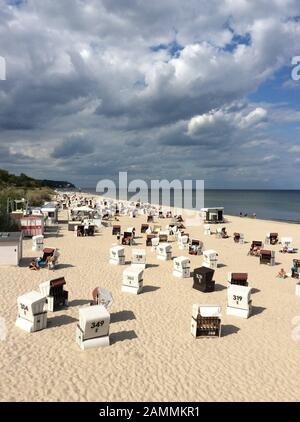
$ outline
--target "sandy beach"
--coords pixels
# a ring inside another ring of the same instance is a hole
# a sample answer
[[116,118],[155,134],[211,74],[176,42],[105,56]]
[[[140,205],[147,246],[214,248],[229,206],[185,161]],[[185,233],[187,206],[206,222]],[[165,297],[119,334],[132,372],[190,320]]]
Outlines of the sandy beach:
[[[296,247],[300,245],[299,226],[282,222],[264,221],[228,216],[227,231],[231,237],[235,230],[245,234],[246,244],[235,244],[232,237],[218,240],[215,235],[204,236],[202,226],[186,227],[190,236],[204,241],[204,249],[215,249],[219,254],[220,267],[215,271],[216,291],[204,294],[192,288],[192,278],[178,279],[172,276],[172,261],[164,262],[158,260],[150,247],[146,248],[148,268],[144,272],[144,292],[137,296],[120,292],[123,267],[108,264],[109,247],[117,241],[109,228],[103,228],[97,236],[77,238],[67,230],[67,211],[60,211],[59,235],[53,234],[46,236],[45,245],[60,248],[60,266],[54,271],[43,269],[34,272],[28,269],[30,258],[39,255],[31,250],[31,238],[24,241],[23,259],[20,267],[1,267],[0,317],[4,318],[7,326],[7,338],[0,342],[1,353],[0,374],[1,401],[253,401],[298,401],[300,396],[300,367],[299,363],[300,341],[292,340],[297,328],[292,323],[293,318],[300,315],[300,297],[295,295],[295,279],[279,279],[275,276],[282,266],[288,273],[292,262],[299,254],[279,254],[280,244],[269,248],[276,251],[277,266],[260,265],[257,257],[246,256],[252,240],[264,240],[267,232],[278,232],[280,236],[292,236]],[[38,289],[39,283],[58,276],[65,276],[69,293],[69,308],[48,315],[48,328],[39,332],[28,334],[15,327],[17,312],[17,297],[28,291]],[[110,338],[110,347],[81,351],[75,340],[75,330],[78,318],[78,309],[91,301],[91,290],[98,285],[112,291],[114,301],[111,311]],[[226,279],[228,272],[248,272],[250,285],[254,290],[252,296],[253,314],[248,320],[226,315]],[[222,308],[222,338],[194,339],[190,333],[191,313],[193,303],[206,304],[220,304]],[[137,247],[145,248],[145,235],[140,234],[140,224],[146,222],[145,215],[134,218],[120,216],[121,229],[134,225],[137,235]],[[203,256],[190,256],[187,252],[178,249],[177,242],[172,242],[174,256],[187,255],[191,260],[191,269],[202,265]],[[126,248],[126,260],[129,266],[132,247]],[[164,227],[170,221],[162,219],[157,222]]]

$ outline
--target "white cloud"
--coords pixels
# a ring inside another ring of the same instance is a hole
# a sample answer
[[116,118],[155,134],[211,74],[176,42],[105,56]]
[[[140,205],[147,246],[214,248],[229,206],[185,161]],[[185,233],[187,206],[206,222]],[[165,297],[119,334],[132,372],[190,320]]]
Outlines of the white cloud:
[[188,123],[188,134],[191,136],[201,135],[201,133],[209,131],[232,130],[239,128],[240,129],[245,129],[253,127],[266,120],[267,114],[267,110],[261,107],[258,107],[251,111],[244,110],[240,111],[233,111],[229,109],[211,110],[213,111],[198,116],[194,116]]

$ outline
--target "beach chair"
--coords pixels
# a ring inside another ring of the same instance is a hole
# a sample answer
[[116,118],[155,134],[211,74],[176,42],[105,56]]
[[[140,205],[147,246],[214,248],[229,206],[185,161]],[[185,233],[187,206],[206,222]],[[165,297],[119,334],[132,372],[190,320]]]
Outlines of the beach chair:
[[150,215],[148,215],[147,218],[147,223],[154,223],[154,216]]
[[158,236],[155,237],[154,236],[151,240],[151,242],[152,248],[151,246],[151,251],[156,251],[157,248],[160,242],[160,240]]
[[253,240],[249,250],[248,255],[253,256],[260,256],[260,251],[263,247],[263,242],[261,241],[257,241]]
[[141,227],[141,233],[144,233],[142,234],[146,233],[147,229],[149,228],[149,224],[142,224]]
[[177,277],[178,278],[186,278],[190,277],[190,262],[189,258],[183,256],[179,256],[181,257],[174,258],[173,263],[173,276]]
[[189,239],[188,235],[184,235],[186,234],[182,235],[178,238],[178,248],[182,250],[187,249],[189,246]]
[[210,268],[214,270],[217,269],[218,265],[218,253],[214,250],[207,250],[203,252],[203,264],[201,264],[205,267]]
[[260,264],[268,264],[272,266],[276,265],[275,264],[275,251],[261,249],[260,252]]
[[124,232],[121,242],[122,246],[123,245],[131,246],[133,243],[133,236],[132,232]]
[[43,250],[44,244],[44,236],[42,235],[36,235],[38,236],[33,236],[32,239],[33,244],[32,247],[32,251],[39,251]]
[[221,228],[217,228],[216,231],[216,238],[221,239],[222,237],[222,229]]
[[110,248],[109,261],[109,263],[115,265],[125,265],[125,251],[124,247],[115,245]]
[[265,244],[272,245],[273,245],[277,244],[279,240],[278,235],[278,233],[267,233],[266,240],[265,239]]
[[122,288],[122,292],[130,293],[135,294],[139,294],[142,292],[143,288],[143,274],[144,272],[142,268],[139,268],[135,266],[130,266],[129,268],[125,269],[123,273]]
[[152,239],[158,237],[154,234],[147,234],[146,241],[146,246],[152,246]]
[[110,315],[107,309],[102,305],[97,306],[93,306],[81,308],[79,310],[79,322],[76,328],[76,341],[82,350],[84,350],[96,347],[102,347],[110,345],[109,336]]
[[300,269],[300,260],[298,259],[293,259],[293,264],[291,270],[291,277],[294,278],[299,279]]
[[85,226],[82,224],[77,224],[76,226],[75,224],[74,231],[74,235],[77,237],[83,237],[85,233]]
[[211,235],[211,228],[209,224],[205,224],[203,225],[204,231],[204,235]]
[[18,317],[16,321],[16,326],[29,333],[39,331],[47,327],[47,311],[43,308],[45,308],[46,298],[40,293],[36,291],[32,291],[30,292],[18,297],[17,301],[18,311]]
[[134,249],[133,248],[132,253],[131,265],[139,268],[144,269],[146,268],[146,251],[143,249]]
[[48,269],[50,270],[54,270],[58,265],[59,257],[60,255],[56,248],[52,256],[48,257]]
[[89,224],[85,232],[86,236],[94,236],[95,234],[95,226],[91,224]]
[[161,226],[156,224],[156,226],[155,224],[152,228],[152,231],[153,233],[158,235],[159,234],[161,230]]
[[166,243],[161,243],[163,244],[159,244],[156,249],[157,255],[157,259],[165,261],[173,259],[172,258],[172,247],[170,244]]
[[193,288],[202,292],[213,292],[215,289],[215,281],[213,280],[214,272],[216,272],[212,269],[202,266],[203,267],[196,268],[194,269],[193,274]]
[[240,233],[236,232],[234,232],[233,237],[233,239],[235,243],[239,243],[240,239]]
[[126,230],[126,232],[133,234],[132,235],[133,240],[135,236],[135,227],[128,227]]
[[248,280],[247,282],[248,277],[248,273],[236,273],[228,272],[227,278],[228,286],[235,285],[243,286],[247,287],[248,285]]
[[113,225],[112,230],[112,235],[120,235],[121,231],[121,226],[119,225]]
[[46,297],[46,303],[47,311],[53,312],[57,310],[62,307],[68,306],[68,291],[64,290],[64,286],[66,285],[65,277],[60,277],[58,278],[46,281],[40,284],[39,287],[41,294]]
[[251,288],[249,287],[238,285],[230,285],[227,290],[227,306],[226,311],[228,315],[232,315],[237,316],[243,318],[247,318],[250,316],[252,308],[251,293]]
[[203,242],[202,242],[198,240],[192,239],[189,244],[189,254],[192,255],[201,255],[203,251]]
[[207,337],[211,338],[216,338],[221,336],[221,307],[218,305],[204,305],[194,304],[192,307],[192,312],[191,331],[192,335],[196,338]]

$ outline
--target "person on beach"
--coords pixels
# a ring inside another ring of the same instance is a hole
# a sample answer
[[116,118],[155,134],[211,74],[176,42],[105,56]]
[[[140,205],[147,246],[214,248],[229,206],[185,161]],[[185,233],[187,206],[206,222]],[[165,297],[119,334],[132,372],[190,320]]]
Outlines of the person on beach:
[[36,259],[33,259],[30,264],[29,267],[30,270],[32,270],[36,271],[40,269],[39,267]]
[[221,231],[221,237],[224,238],[228,238],[229,237],[226,231],[226,229],[224,226]]
[[280,268],[282,269],[278,272],[277,277],[279,278],[283,278],[284,280],[287,276],[285,271],[284,268]]
[[291,268],[291,277],[294,278],[299,278],[298,268],[297,267],[295,263],[293,261],[293,264]]

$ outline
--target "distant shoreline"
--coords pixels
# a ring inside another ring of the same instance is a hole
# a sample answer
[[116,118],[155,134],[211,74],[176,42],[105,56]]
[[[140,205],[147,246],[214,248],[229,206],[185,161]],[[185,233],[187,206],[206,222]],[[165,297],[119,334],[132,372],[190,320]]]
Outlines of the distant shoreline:
[[[265,218],[257,216],[255,218],[251,217],[251,213],[247,216],[242,216],[242,217],[238,214],[234,214],[226,213],[226,207],[225,210],[225,217],[231,217],[244,219],[253,220],[257,220],[274,222],[291,224],[295,224],[299,225],[300,223],[300,219],[298,220],[287,219],[271,218]],[[71,192],[79,194],[83,194],[105,198],[103,195],[101,195],[95,191],[96,192],[91,192],[84,190],[80,190],[76,189],[72,190],[68,190],[62,189],[64,190],[56,189],[59,191]],[[152,205],[158,207],[162,206],[163,207],[168,207],[167,205],[163,205],[151,204]],[[186,209],[186,211],[194,211],[196,212],[201,210],[190,209]],[[120,199],[120,201],[126,201],[131,202],[131,200]],[[179,207],[170,206],[170,208],[174,209],[175,208],[179,209]],[[113,199],[108,197],[107,197],[107,199]],[[224,205],[220,204],[218,205],[222,206]],[[294,190],[297,191],[299,190]]]

